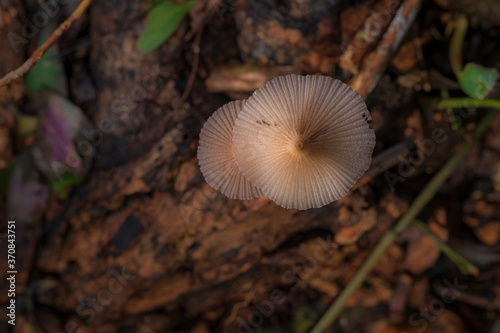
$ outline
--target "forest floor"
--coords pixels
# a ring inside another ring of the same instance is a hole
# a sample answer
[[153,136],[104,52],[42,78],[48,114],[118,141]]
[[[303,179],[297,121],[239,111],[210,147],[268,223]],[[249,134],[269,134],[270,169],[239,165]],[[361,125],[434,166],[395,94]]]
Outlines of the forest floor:
[[[473,146],[418,214],[418,221],[397,234],[360,285],[347,300],[340,314],[325,332],[367,333],[500,332],[500,117],[493,117],[484,136],[475,141],[473,133],[489,111],[469,101],[489,99],[494,107],[500,97],[500,1],[481,0],[369,0],[363,1],[261,0],[201,0],[184,7],[168,2],[172,34],[163,42],[144,53],[145,26],[153,18],[152,1],[136,0],[126,1],[96,0],[23,78],[0,88],[0,263],[0,331],[5,332],[263,332],[309,332],[349,283],[380,241],[406,213],[434,175],[468,143]],[[302,211],[283,209],[265,197],[248,201],[230,200],[210,187],[203,179],[196,156],[200,129],[213,112],[231,100],[248,98],[253,91],[277,75],[292,74],[324,74],[351,84],[366,101],[377,138],[372,166],[345,198],[321,208]],[[0,5],[0,76],[19,67],[54,30],[74,12],[80,2],[3,0]],[[7,279],[9,219],[15,221],[16,325],[9,325],[10,283]],[[440,101],[450,98],[469,98],[452,108],[438,107]]]

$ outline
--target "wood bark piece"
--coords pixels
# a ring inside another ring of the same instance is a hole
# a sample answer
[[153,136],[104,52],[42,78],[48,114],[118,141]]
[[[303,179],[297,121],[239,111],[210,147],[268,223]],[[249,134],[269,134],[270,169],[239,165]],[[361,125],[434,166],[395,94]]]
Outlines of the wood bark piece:
[[347,46],[340,59],[339,65],[344,69],[348,70],[354,74],[357,74],[364,56],[372,50],[391,22],[401,3],[401,1],[393,0],[385,0],[376,3],[371,9],[369,14],[364,21],[361,26],[356,32],[351,41]]
[[264,67],[245,65],[237,65],[235,66],[225,66],[216,68],[207,79],[205,83],[208,91],[214,93],[218,93],[222,92],[226,93],[231,92],[252,92],[260,87],[272,79],[278,76],[290,74],[300,74],[293,66],[284,66]]
[[421,0],[406,0],[400,7],[375,50],[368,55],[363,62],[360,72],[352,79],[351,86],[365,99],[375,87],[386,68],[389,61],[394,52],[396,51],[409,28],[412,25],[421,5]]

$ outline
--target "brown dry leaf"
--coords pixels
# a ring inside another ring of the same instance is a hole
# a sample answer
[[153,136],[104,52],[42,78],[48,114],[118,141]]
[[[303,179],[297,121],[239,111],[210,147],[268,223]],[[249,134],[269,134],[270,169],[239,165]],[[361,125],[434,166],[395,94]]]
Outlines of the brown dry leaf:
[[391,60],[390,64],[395,67],[401,72],[406,72],[416,65],[418,61],[417,54],[417,50],[415,49],[415,45],[413,40],[402,45],[397,52],[395,56]]
[[[418,233],[420,235],[409,240],[407,255],[405,259],[404,266],[407,269],[412,273],[419,274],[432,267],[438,258],[441,252],[439,246],[431,239],[428,236]],[[438,236],[441,240],[446,241],[448,237],[448,231],[432,220],[429,225],[429,229]]]
[[333,298],[337,296],[339,292],[339,288],[338,285],[328,281],[326,281],[320,278],[312,278],[308,283],[310,287],[317,290],[322,293],[326,294],[330,297]]
[[[365,307],[373,307],[379,304],[384,303],[388,303],[393,293],[392,287],[390,283],[385,279],[373,276],[369,276],[366,281],[366,282],[373,287],[360,289],[355,292],[351,298],[348,304],[353,305]],[[349,303],[352,301],[354,303]]]
[[43,330],[39,328],[37,324],[34,323],[30,320],[24,315],[18,315],[16,323],[16,328],[15,332],[32,333],[41,333],[44,331]]
[[208,328],[206,323],[202,322],[195,326],[190,332],[191,333],[208,333],[210,332],[209,328]]
[[474,229],[475,234],[484,244],[489,245],[494,245],[498,243],[500,239],[500,222],[498,221],[492,221],[485,225]]
[[403,258],[403,253],[401,247],[395,244],[392,244],[379,259],[373,271],[380,275],[385,277],[386,279],[390,280],[394,278],[396,273],[399,269],[399,266]]
[[184,192],[188,187],[188,186],[193,184],[196,179],[201,176],[198,165],[197,159],[192,159],[182,164],[179,170],[179,173],[175,179],[174,189],[179,192]]
[[369,333],[400,333],[401,329],[397,327],[391,325],[387,319],[382,319],[370,325],[371,327],[366,331]]
[[391,325],[387,319],[382,319],[374,324],[370,324],[371,327],[366,331],[370,333],[423,333],[421,332],[430,333],[462,333],[466,331],[460,318],[455,313],[445,310],[437,316],[429,315],[431,320],[426,321],[423,316],[421,321],[417,324],[411,325],[408,323],[401,325]]
[[[362,216],[356,224],[342,229],[335,235],[335,242],[341,245],[350,245],[355,244],[364,233],[372,228],[375,224],[377,220],[377,213],[375,209],[370,209],[362,212]],[[340,216],[348,214],[347,211],[349,210],[345,207],[340,207]]]
[[423,276],[422,278],[414,282],[411,288],[408,299],[408,305],[412,308],[417,308],[421,306],[425,303],[426,299],[426,295],[428,294],[429,290],[429,279],[427,276]]
[[495,213],[496,209],[496,205],[488,202],[484,199],[484,193],[480,191],[474,191],[471,195],[470,201],[465,203],[464,212],[465,214],[463,218],[464,223],[471,227],[479,227],[483,223],[489,220],[491,215]]

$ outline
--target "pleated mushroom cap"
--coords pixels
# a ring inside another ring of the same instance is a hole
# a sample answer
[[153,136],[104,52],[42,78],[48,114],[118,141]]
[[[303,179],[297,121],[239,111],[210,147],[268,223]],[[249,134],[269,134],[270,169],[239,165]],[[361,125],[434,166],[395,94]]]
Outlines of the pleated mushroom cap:
[[224,105],[215,112],[207,121],[204,125],[200,133],[200,138],[198,150],[198,158],[201,171],[205,178],[206,182],[214,188],[230,198],[245,200],[263,196],[262,192],[250,184],[244,177],[237,166],[232,149],[232,141],[233,129],[236,117],[241,110],[244,101],[234,101]]
[[257,90],[246,102],[236,121],[233,132],[233,149],[238,166],[246,179],[283,208],[303,209],[317,208],[343,197],[369,167],[375,142],[375,135],[368,122],[371,118],[365,104],[359,95],[349,86],[329,77],[287,75],[273,79]]

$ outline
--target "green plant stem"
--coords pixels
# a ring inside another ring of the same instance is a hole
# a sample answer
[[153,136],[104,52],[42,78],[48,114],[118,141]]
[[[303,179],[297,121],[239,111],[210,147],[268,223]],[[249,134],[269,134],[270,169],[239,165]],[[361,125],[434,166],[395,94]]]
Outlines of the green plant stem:
[[472,264],[466,259],[457,252],[450,247],[432,232],[423,222],[419,220],[415,220],[412,224],[414,226],[431,239],[449,259],[453,261],[463,274],[468,274],[477,275],[479,272],[478,268]]
[[406,213],[389,232],[385,235],[365,261],[345,288],[323,316],[313,328],[310,333],[321,333],[325,329],[330,326],[339,315],[348,299],[359,287],[363,282],[385,250],[392,244],[398,234],[402,231],[412,222],[431,199],[450,175],[454,169],[472,147],[475,141],[484,134],[490,122],[498,111],[491,111],[483,118],[473,134],[473,140],[466,141],[461,148],[441,169],[429,182],[416,198],[411,205]]
[[448,99],[444,99],[439,102],[436,107],[440,109],[447,108],[477,107],[490,108],[500,109],[500,100],[496,99],[491,99],[477,100],[469,98],[450,98]]
[[[452,125],[452,128],[455,129],[459,128],[459,123],[458,123],[453,111],[453,108],[449,107],[447,107],[446,110],[448,117],[449,118]],[[449,99],[449,93],[448,89],[444,88],[442,89],[441,90],[441,98],[442,100]]]
[[456,76],[462,71],[463,65],[462,52],[463,44],[468,27],[468,23],[467,18],[465,14],[458,14],[455,23],[455,29],[450,43],[449,54],[450,63],[453,70]]

